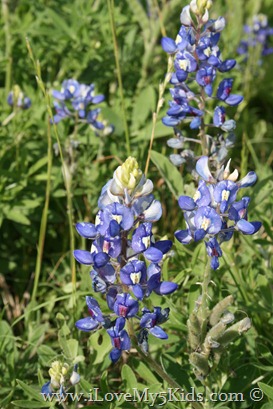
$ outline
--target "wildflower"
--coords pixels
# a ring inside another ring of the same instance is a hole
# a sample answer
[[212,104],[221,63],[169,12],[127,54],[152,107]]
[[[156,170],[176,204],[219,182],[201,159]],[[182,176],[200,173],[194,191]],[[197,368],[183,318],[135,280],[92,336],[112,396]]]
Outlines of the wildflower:
[[[161,296],[172,293],[178,288],[177,284],[161,280],[161,265],[172,245],[171,240],[163,240],[155,241],[152,230],[153,223],[161,217],[162,209],[159,201],[153,197],[153,183],[143,175],[135,158],[130,157],[114,171],[113,177],[102,189],[98,202],[99,209],[96,217],[95,224],[83,222],[76,224],[76,229],[81,236],[91,241],[90,251],[77,249],[73,252],[76,260],[82,264],[90,265],[92,269],[90,274],[94,291],[105,295],[108,306],[111,311],[107,316],[102,313],[98,303],[91,295],[85,299],[91,316],[76,321],[76,328],[85,331],[92,331],[105,327],[111,337],[114,348],[110,354],[111,361],[116,362],[121,355],[122,350],[130,349],[130,340],[125,329],[127,319],[139,320],[138,313],[142,301],[153,292]],[[111,321],[114,315],[116,320]],[[143,259],[147,260],[147,266]]]
[[107,333],[108,333],[111,339],[112,344],[114,348],[110,353],[110,357],[113,363],[114,362],[115,363],[120,357],[123,350],[130,350],[131,346],[131,344],[129,336],[126,330],[124,330],[125,322],[125,318],[121,317],[116,319],[116,323],[111,328],[107,329]]
[[186,196],[181,196],[178,201],[179,205],[184,212],[184,216],[187,228],[183,230],[179,230],[175,232],[175,237],[183,244],[189,244],[192,240],[197,241],[204,239],[208,255],[211,257],[211,267],[216,270],[219,266],[218,258],[222,256],[222,252],[220,246],[222,242],[230,240],[235,230],[239,231],[244,234],[255,234],[261,227],[261,222],[249,222],[247,219],[247,210],[250,200],[248,197],[244,197],[240,200],[236,202],[237,194],[240,189],[253,185],[256,181],[257,177],[255,172],[249,172],[247,176],[237,182],[238,171],[229,172],[230,160],[226,167],[222,167],[214,177],[211,172],[208,166],[208,157],[203,156],[197,162],[196,167],[196,171],[202,178],[199,183],[197,191],[193,198]]
[[169,309],[166,309],[162,310],[161,307],[155,307],[153,312],[149,312],[151,311],[143,307],[142,313],[142,317],[140,321],[140,327],[148,329],[148,332],[152,334],[154,336],[161,339],[166,339],[169,337],[168,336],[165,332],[158,324],[165,322],[168,318],[169,313]]
[[246,61],[251,50],[256,48],[260,46],[261,52],[261,57],[266,56],[273,53],[273,48],[270,44],[270,39],[273,34],[273,28],[268,26],[268,19],[266,15],[262,14],[257,14],[259,15],[254,15],[251,24],[244,26],[244,30],[247,37],[241,41],[237,49],[237,53],[245,56]]
[[54,99],[53,103],[56,111],[53,120],[56,124],[67,117],[72,118],[78,117],[81,121],[88,123],[96,132],[101,132],[105,134],[110,134],[113,130],[113,126],[108,124],[104,120],[100,120],[101,109],[99,108],[91,109],[92,106],[99,104],[105,100],[103,94],[95,95],[95,88],[94,84],[87,85],[80,83],[74,79],[69,79],[62,82],[61,90],[52,90],[52,95]]
[[[167,115],[163,117],[162,121],[164,125],[174,128],[175,135],[179,134],[179,127],[182,122],[189,122],[190,129],[200,129],[205,136],[207,128],[213,133],[206,138],[206,143],[211,157],[221,163],[227,154],[227,150],[231,146],[229,134],[236,127],[235,121],[225,120],[225,107],[216,107],[212,121],[205,124],[205,112],[207,122],[208,112],[206,106],[209,99],[213,98],[235,107],[242,102],[243,98],[239,95],[231,93],[233,78],[222,79],[216,91],[213,85],[218,75],[231,71],[236,65],[236,59],[222,59],[220,49],[218,45],[221,33],[225,26],[225,20],[222,16],[215,20],[209,19],[209,10],[212,2],[192,0],[189,6],[183,8],[180,18],[182,25],[175,40],[164,36],[161,42],[164,51],[172,55],[174,71],[171,76],[170,82],[174,87],[170,89],[172,99],[169,103],[170,107],[167,111]],[[186,162],[189,168],[191,159],[181,154],[170,155],[171,161],[177,166]],[[171,146],[177,149],[184,149],[185,147],[180,138],[172,138]],[[198,139],[191,138],[191,142],[201,143]],[[192,89],[187,85],[191,83]],[[185,136],[184,142],[188,141]],[[219,128],[224,132],[221,134]]]
[[29,97],[25,96],[18,85],[16,85],[12,88],[14,89],[8,94],[7,101],[8,104],[15,109],[21,109],[25,110],[30,108],[31,104],[31,101]]

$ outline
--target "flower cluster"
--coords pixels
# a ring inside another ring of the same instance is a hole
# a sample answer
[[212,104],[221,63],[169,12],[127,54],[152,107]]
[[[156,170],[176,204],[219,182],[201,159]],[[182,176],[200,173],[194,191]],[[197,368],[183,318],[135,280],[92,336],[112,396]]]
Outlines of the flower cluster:
[[63,363],[59,361],[54,361],[51,365],[49,370],[50,380],[43,385],[41,389],[41,394],[48,396],[52,396],[55,390],[59,390],[60,397],[65,397],[67,390],[72,386],[76,385],[80,380],[80,376],[77,371],[78,367],[77,365],[74,365],[72,373],[69,370],[69,366],[67,363]]
[[243,55],[248,59],[250,49],[253,48],[260,47],[261,51],[261,56],[265,56],[273,53],[273,48],[270,44],[270,37],[273,36],[273,28],[268,26],[268,20],[266,15],[262,14],[257,15],[253,16],[252,24],[244,26],[244,30],[246,34],[247,38],[241,41],[237,49],[238,54]]
[[69,117],[78,117],[80,121],[86,122],[96,130],[98,131],[102,131],[106,134],[113,132],[113,127],[104,121],[99,119],[101,110],[100,108],[91,109],[91,105],[96,105],[104,101],[104,94],[95,95],[94,88],[94,84],[88,85],[83,84],[73,79],[68,79],[63,82],[60,91],[56,90],[52,90],[52,95],[55,99],[53,103],[56,113],[54,116],[54,123],[58,123],[63,119]]
[[25,96],[18,85],[16,85],[12,88],[14,89],[10,92],[9,93],[7,99],[7,103],[14,109],[21,109],[25,110],[30,108],[31,104],[31,102],[30,98]]
[[130,350],[131,340],[125,328],[126,320],[135,317],[139,322],[140,331],[138,335],[139,344],[146,352],[148,347],[147,339],[149,333],[163,339],[168,337],[158,324],[164,323],[168,316],[168,310],[155,307],[153,312],[149,311],[145,306],[140,313],[140,304],[153,292],[159,295],[169,294],[177,290],[177,284],[161,280],[161,266],[163,258],[170,249],[173,243],[169,240],[163,240],[155,242],[152,231],[152,223],[156,221],[161,217],[162,212],[161,203],[154,198],[152,182],[143,175],[135,159],[130,157],[115,170],[113,177],[103,188],[98,203],[99,209],[96,219],[95,224],[82,222],[75,225],[80,236],[92,240],[91,251],[75,250],[74,255],[79,263],[92,266],[91,275],[94,291],[105,294],[108,306],[111,311],[108,315],[103,314],[97,301],[92,297],[85,297],[90,316],[79,320],[76,324],[77,328],[84,331],[91,331],[105,326],[112,342],[113,348],[110,354],[111,361],[116,362],[119,358],[123,350]]
[[[166,53],[173,55],[174,71],[171,76],[170,83],[174,86],[170,91],[172,98],[167,114],[162,121],[167,126],[173,127],[176,137],[168,141],[168,145],[174,148],[179,149],[184,147],[185,142],[190,141],[200,143],[199,139],[195,140],[181,137],[177,128],[183,121],[190,121],[190,129],[200,129],[199,136],[205,140],[205,145],[210,147],[207,153],[216,157],[220,163],[227,154],[227,148],[230,144],[230,135],[236,126],[235,121],[226,119],[226,108],[221,105],[216,105],[211,123],[204,123],[209,121],[209,114],[206,104],[213,98],[230,106],[235,106],[241,103],[244,97],[232,93],[233,78],[225,78],[219,84],[214,96],[214,91],[213,87],[217,74],[229,72],[237,62],[233,59],[223,60],[218,45],[220,34],[225,26],[225,20],[222,16],[215,20],[209,19],[210,0],[192,0],[190,4],[183,8],[180,18],[182,24],[176,39],[166,37],[162,38],[162,47]],[[170,157],[171,161],[178,166],[187,161],[187,155],[181,155],[175,154]],[[204,129],[208,126],[216,131],[216,138],[208,135]],[[188,84],[192,84],[195,90],[191,89]],[[224,142],[228,137],[227,143]]]
[[250,198],[245,196],[241,200],[236,201],[238,190],[251,186],[256,182],[257,178],[256,173],[252,171],[247,174],[244,178],[238,181],[238,171],[230,172],[230,160],[226,167],[222,167],[215,177],[212,176],[208,166],[208,157],[204,156],[197,161],[196,167],[196,171],[202,178],[199,182],[198,188],[193,198],[186,196],[180,196],[179,201],[179,206],[183,211],[187,229],[176,231],[175,236],[182,244],[189,244],[192,240],[197,241],[205,239],[206,250],[211,259],[211,266],[215,271],[219,266],[219,262],[218,258],[222,256],[222,251],[220,245],[222,242],[230,240],[235,230],[244,234],[251,235],[257,232],[261,226],[261,221],[249,222],[247,215]]

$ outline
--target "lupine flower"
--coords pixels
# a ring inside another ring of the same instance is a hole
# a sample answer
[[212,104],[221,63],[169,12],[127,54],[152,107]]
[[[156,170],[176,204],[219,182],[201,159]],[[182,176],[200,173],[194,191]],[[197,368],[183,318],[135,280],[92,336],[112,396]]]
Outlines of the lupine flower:
[[77,371],[78,371],[78,365],[74,365],[72,373],[70,375],[70,369],[68,364],[60,361],[53,361],[49,370],[49,374],[51,379],[43,385],[41,389],[41,393],[45,396],[52,396],[55,390],[59,390],[60,397],[65,397],[66,391],[72,385],[76,385],[80,380],[80,376]]
[[91,317],[84,318],[77,321],[75,325],[77,328],[83,331],[87,331],[87,332],[97,328],[99,325],[104,324],[104,319],[98,303],[95,299],[89,296],[86,297],[86,302],[90,316]]
[[[163,38],[161,44],[165,52],[172,55],[174,71],[171,76],[170,82],[174,87],[170,89],[172,100],[166,116],[161,120],[165,125],[174,128],[175,135],[179,135],[179,127],[182,122],[189,122],[190,129],[200,129],[204,132],[205,127],[210,126],[210,130],[214,133],[207,141],[210,155],[217,161],[221,163],[227,154],[227,150],[231,145],[231,138],[227,139],[236,126],[235,122],[226,120],[224,107],[216,107],[212,123],[204,123],[205,112],[207,117],[206,101],[213,98],[235,107],[242,102],[243,98],[239,95],[231,93],[233,78],[226,78],[221,81],[217,89],[213,86],[217,75],[231,71],[236,64],[236,59],[222,60],[221,53],[218,45],[221,33],[225,26],[225,20],[222,16],[215,20],[209,19],[209,9],[213,2],[192,0],[189,6],[183,8],[180,18],[182,25],[175,40],[167,37]],[[182,164],[191,160],[187,155],[183,156],[182,153],[171,155],[170,159],[177,167]],[[177,149],[185,149],[179,136],[177,143],[173,137],[167,144]],[[218,132],[220,127],[223,133]],[[193,88],[188,88],[190,83]],[[184,143],[188,138],[184,137]],[[197,138],[196,142],[201,143]],[[225,132],[228,136],[223,136]],[[191,142],[196,141],[191,138]]]
[[14,89],[8,94],[7,101],[8,104],[15,109],[21,109],[25,110],[30,108],[31,104],[31,101],[29,97],[25,96],[18,85],[16,85],[12,88]]
[[238,170],[231,173],[229,169],[230,160],[226,167],[222,167],[214,178],[208,166],[208,157],[203,156],[199,159],[196,165],[196,171],[202,178],[199,183],[197,191],[193,198],[186,196],[181,196],[178,201],[180,207],[184,212],[184,216],[187,228],[183,230],[176,231],[175,236],[182,244],[189,244],[192,240],[197,241],[204,239],[208,255],[211,257],[211,266],[215,271],[219,266],[218,258],[223,254],[220,245],[223,241],[230,240],[235,230],[242,232],[240,233],[251,235],[257,232],[261,226],[261,222],[249,222],[247,219],[247,209],[250,201],[250,197],[244,197],[240,200],[236,202],[237,194],[240,189],[251,186],[256,182],[257,178],[255,172],[249,172],[247,176],[237,182]]
[[112,344],[114,348],[110,353],[110,357],[113,363],[114,362],[115,363],[120,357],[123,350],[130,350],[131,346],[131,344],[129,336],[126,330],[124,330],[125,322],[125,318],[121,317],[117,319],[115,325],[109,329],[107,329],[107,333],[108,333],[111,339]]
[[248,57],[251,49],[258,47],[262,48],[261,49],[261,57],[268,55],[273,53],[273,48],[270,42],[270,37],[273,36],[273,27],[268,27],[268,19],[266,15],[262,14],[258,14],[258,15],[253,16],[252,24],[244,26],[244,30],[247,37],[241,41],[237,49],[237,53],[243,56],[244,54],[246,61]]
[[[152,230],[153,223],[161,217],[162,211],[160,203],[152,195],[153,183],[143,175],[135,159],[130,157],[120,166],[115,171],[113,177],[103,188],[98,203],[99,210],[94,223],[81,222],[76,224],[76,229],[79,234],[86,239],[91,240],[90,250],[74,250],[74,256],[78,262],[85,265],[90,265],[92,269],[90,274],[94,291],[104,293],[111,313],[107,315],[103,314],[97,301],[91,296],[86,297],[87,304],[90,316],[79,320],[75,324],[78,329],[85,331],[92,331],[105,327],[111,337],[114,348],[110,353],[110,357],[113,362],[117,361],[121,355],[122,350],[130,349],[130,340],[125,328],[127,319],[139,320],[138,313],[141,302],[153,292],[161,296],[173,293],[178,288],[177,284],[167,281],[162,281],[161,274],[161,265],[171,248],[172,244],[171,240],[163,240],[155,241]],[[115,317],[114,321],[110,320]]]
[[98,95],[95,95],[94,84],[88,85],[82,84],[74,79],[68,79],[63,82],[60,91],[56,90],[52,90],[53,102],[56,113],[54,116],[54,122],[56,124],[67,117],[74,118],[78,116],[80,120],[89,124],[97,132],[101,132],[107,134],[111,133],[113,130],[113,126],[107,124],[104,120],[100,120],[101,109],[99,108],[91,109],[91,107],[104,101],[104,97],[102,94]]
[[158,324],[164,323],[168,318],[169,313],[169,309],[166,309],[162,310],[161,307],[155,307],[153,312],[152,312],[146,308],[143,308],[142,313],[142,317],[140,321],[140,326],[147,329],[149,333],[150,333],[156,337],[162,339],[166,339],[169,337],[168,336],[165,332]]

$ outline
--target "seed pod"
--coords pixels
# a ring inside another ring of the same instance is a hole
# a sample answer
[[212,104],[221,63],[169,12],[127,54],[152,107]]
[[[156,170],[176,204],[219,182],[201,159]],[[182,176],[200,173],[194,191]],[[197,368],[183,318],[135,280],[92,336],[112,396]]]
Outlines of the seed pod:
[[225,310],[233,303],[234,299],[232,295],[229,295],[218,303],[216,304],[212,310],[210,317],[210,325],[212,326],[216,325],[219,321]]
[[204,377],[208,374],[209,370],[209,366],[207,358],[203,355],[199,353],[195,352],[193,352],[190,356],[190,363],[199,371],[200,375]]
[[223,346],[227,345],[228,344],[234,340],[240,335],[243,333],[248,331],[251,327],[251,320],[247,317],[234,324],[226,330],[222,336],[218,338],[218,342]]
[[187,322],[189,339],[189,342],[191,349],[195,350],[199,347],[201,340],[200,342],[201,328],[200,323],[198,319],[195,311],[193,311],[190,315],[190,316]]

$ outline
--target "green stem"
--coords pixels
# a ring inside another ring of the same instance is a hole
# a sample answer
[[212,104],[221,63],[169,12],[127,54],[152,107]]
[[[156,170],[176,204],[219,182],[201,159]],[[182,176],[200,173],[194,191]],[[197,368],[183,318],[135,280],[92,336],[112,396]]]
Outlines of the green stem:
[[164,101],[163,96],[166,88],[169,82],[171,74],[173,67],[173,58],[169,56],[168,63],[168,67],[167,74],[163,83],[159,85],[159,95],[156,110],[153,114],[152,129],[149,147],[146,163],[145,170],[145,175],[147,175],[148,170],[150,161],[151,153],[152,148],[155,135],[155,130],[158,116],[161,108],[162,108]]
[[34,302],[36,299],[38,285],[41,271],[41,267],[43,256],[44,247],[46,231],[47,225],[49,204],[50,198],[51,180],[52,158],[52,143],[49,118],[48,117],[47,138],[47,142],[48,146],[47,151],[47,159],[48,157],[47,166],[47,177],[44,206],[41,221],[38,244],[36,262],[35,271],[34,284],[32,294],[32,301]]
[[2,0],[2,12],[4,24],[5,38],[5,56],[7,60],[6,67],[5,88],[6,94],[8,94],[11,89],[11,84],[12,62],[12,44],[10,31],[9,14],[9,0]]
[[210,260],[208,260],[205,268],[203,280],[202,285],[202,291],[200,307],[200,312],[201,332],[201,343],[203,343],[205,339],[207,331],[208,306],[207,304],[208,294],[208,289],[210,282],[211,276],[210,271],[211,273]]
[[130,156],[131,154],[130,142],[129,131],[127,120],[127,115],[124,96],[122,78],[120,64],[119,59],[119,55],[117,39],[115,26],[114,5],[114,0],[107,0],[109,15],[112,34],[114,49],[115,60],[117,72],[117,76],[119,85],[119,89],[121,101],[123,117],[124,129],[125,133],[126,143],[127,156]]
[[[162,380],[166,381],[168,385],[172,388],[176,389],[183,390],[183,389],[171,376],[167,374],[161,366],[149,355],[144,354],[144,353],[138,345],[136,337],[133,326],[132,322],[130,319],[127,321],[128,325],[128,331],[130,338],[138,352],[139,356],[141,357],[144,362],[148,363],[150,367],[154,369],[155,372],[159,375]],[[203,408],[200,404],[196,402],[192,402],[192,407],[195,409],[203,409]]]
[[60,140],[56,124],[54,122],[54,116],[51,107],[51,103],[50,96],[48,92],[45,87],[41,74],[41,70],[39,62],[35,60],[30,43],[26,37],[26,43],[30,57],[33,63],[36,73],[36,78],[38,85],[42,91],[45,101],[49,117],[52,123],[54,135],[57,141],[62,165],[62,170],[67,197],[67,210],[69,227],[70,241],[70,262],[71,274],[72,290],[72,294],[73,306],[76,298],[75,296],[76,290],[76,265],[75,260],[73,256],[73,252],[75,247],[74,241],[73,210],[72,198],[71,185],[71,174],[67,171]]

